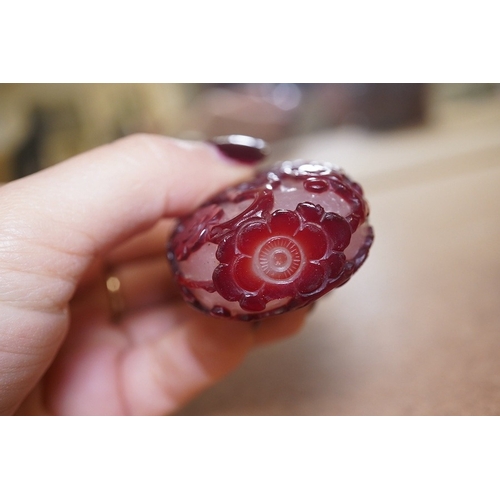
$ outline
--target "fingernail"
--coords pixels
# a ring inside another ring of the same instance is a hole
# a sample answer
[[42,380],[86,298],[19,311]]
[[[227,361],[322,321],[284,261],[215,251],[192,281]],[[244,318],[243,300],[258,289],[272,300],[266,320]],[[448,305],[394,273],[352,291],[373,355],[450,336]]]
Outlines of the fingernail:
[[261,139],[243,135],[233,135],[219,136],[211,139],[207,142],[214,144],[222,154],[228,158],[239,162],[245,165],[252,166],[263,160],[269,153],[269,148],[266,142]]

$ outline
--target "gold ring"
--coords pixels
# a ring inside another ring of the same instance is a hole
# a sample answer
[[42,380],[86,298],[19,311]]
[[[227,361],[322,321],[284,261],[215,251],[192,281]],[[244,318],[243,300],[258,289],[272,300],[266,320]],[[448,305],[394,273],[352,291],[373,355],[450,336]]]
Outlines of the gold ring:
[[121,289],[121,283],[118,277],[114,275],[109,275],[106,279],[106,287],[108,294],[109,301],[112,318],[113,321],[118,322],[121,318],[125,310],[125,305]]

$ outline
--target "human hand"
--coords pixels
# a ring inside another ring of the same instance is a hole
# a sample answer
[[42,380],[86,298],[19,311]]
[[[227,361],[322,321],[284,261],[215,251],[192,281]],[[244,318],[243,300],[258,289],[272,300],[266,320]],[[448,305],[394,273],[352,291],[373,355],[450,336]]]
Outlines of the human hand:
[[[258,326],[204,316],[183,302],[172,279],[164,253],[167,233],[173,226],[172,218],[188,213],[216,192],[249,176],[250,171],[221,156],[214,146],[149,135],[135,135],[80,155],[36,174],[0,187],[0,414],[115,415],[155,415],[175,412],[190,399],[237,367],[252,347],[288,336],[299,330],[307,311],[302,310],[267,319]],[[109,274],[119,278],[124,305],[123,315],[117,320],[113,317],[105,282]]]

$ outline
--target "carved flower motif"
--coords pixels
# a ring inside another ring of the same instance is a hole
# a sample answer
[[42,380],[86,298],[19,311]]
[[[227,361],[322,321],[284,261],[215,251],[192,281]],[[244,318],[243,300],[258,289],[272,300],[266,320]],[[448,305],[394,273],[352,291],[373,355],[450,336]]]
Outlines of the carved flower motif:
[[222,209],[215,204],[211,204],[198,210],[193,217],[188,218],[188,223],[184,222],[182,231],[178,230],[174,237],[175,255],[176,259],[180,261],[186,259],[190,254],[196,250],[205,242],[208,237],[210,229],[216,225],[222,217],[223,213]]
[[224,298],[230,301],[238,301],[243,310],[255,312],[263,311],[271,300],[290,298],[301,298],[304,303],[308,302],[307,298],[315,295],[329,287],[342,273],[346,260],[343,251],[349,244],[351,237],[351,230],[348,222],[341,216],[324,210],[321,206],[307,202],[298,204],[296,210],[277,210],[270,214],[250,218],[225,238],[218,248],[216,256],[219,263],[213,274],[213,281],[216,291]]
[[260,172],[251,180],[221,191],[189,216],[182,219],[172,234],[167,247],[167,255],[184,298],[196,308],[210,315],[245,321],[257,320],[297,309],[313,302],[332,290],[345,284],[366,259],[373,241],[373,230],[369,223],[369,209],[361,187],[331,163],[297,160],[278,163],[266,171]]

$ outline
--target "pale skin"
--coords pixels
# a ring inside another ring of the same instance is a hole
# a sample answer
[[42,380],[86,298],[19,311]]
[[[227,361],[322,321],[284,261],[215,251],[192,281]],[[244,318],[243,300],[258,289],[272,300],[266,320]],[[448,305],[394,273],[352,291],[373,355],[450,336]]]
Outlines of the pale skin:
[[[176,217],[190,212],[206,199],[221,189],[251,176],[251,170],[221,156],[213,146],[150,135],[135,135],[80,155],[36,174],[0,187],[0,414],[65,415],[159,415],[175,413],[191,399],[238,367],[250,350],[256,346],[288,337],[300,330],[307,310],[301,310],[265,320],[258,325],[208,317],[183,302],[172,279],[165,255],[165,241]],[[125,311],[118,320],[112,316],[104,280],[111,273],[121,280]]]

